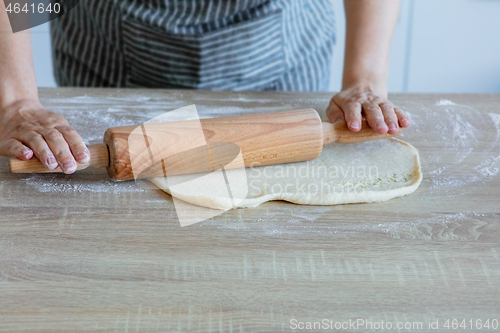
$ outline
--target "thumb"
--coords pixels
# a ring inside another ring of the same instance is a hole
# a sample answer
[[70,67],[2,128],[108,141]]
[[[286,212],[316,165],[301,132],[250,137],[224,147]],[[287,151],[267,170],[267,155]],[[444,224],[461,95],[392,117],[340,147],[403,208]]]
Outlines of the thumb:
[[340,107],[335,103],[333,99],[332,99],[326,111],[326,116],[327,114],[328,119],[331,123],[335,123],[339,121],[343,121],[345,120],[344,113]]

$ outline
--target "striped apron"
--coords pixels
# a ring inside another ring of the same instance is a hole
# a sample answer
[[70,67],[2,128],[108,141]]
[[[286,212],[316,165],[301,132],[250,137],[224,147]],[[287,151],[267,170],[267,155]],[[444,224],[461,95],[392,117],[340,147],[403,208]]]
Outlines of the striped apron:
[[225,90],[260,90],[315,91],[328,90],[330,67],[335,39],[333,6],[330,0],[101,0],[81,0],[75,8],[65,15],[51,22],[54,68],[56,80],[60,86],[99,87],[138,87]]

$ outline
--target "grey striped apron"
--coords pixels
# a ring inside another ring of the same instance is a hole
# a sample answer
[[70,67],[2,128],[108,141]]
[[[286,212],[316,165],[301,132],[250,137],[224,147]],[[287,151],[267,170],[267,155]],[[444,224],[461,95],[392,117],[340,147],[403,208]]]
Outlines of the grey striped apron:
[[67,14],[51,22],[54,69],[57,83],[61,86],[140,87],[224,90],[260,90],[319,91],[328,89],[331,62],[335,40],[333,7],[331,0],[95,0],[81,0],[77,6]]

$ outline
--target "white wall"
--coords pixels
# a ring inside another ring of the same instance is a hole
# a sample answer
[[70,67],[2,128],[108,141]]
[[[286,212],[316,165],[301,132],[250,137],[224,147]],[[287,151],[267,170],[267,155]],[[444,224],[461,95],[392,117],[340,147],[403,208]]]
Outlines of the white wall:
[[33,53],[34,62],[37,81],[38,86],[43,87],[55,87],[56,83],[54,78],[51,54],[51,48],[49,24],[47,23],[31,29],[31,33]]
[[[402,7],[391,51],[391,63],[388,81],[389,92],[496,92],[500,94],[500,1],[486,0],[402,0]],[[49,28],[47,24],[32,29],[33,52],[38,85],[45,87],[55,86],[52,69]],[[334,53],[331,90],[340,91],[344,48],[345,24],[343,0],[332,0],[336,11],[337,45]]]
[[409,81],[408,90],[414,92],[500,92],[500,1],[488,0],[413,0],[414,4],[414,22],[411,37],[411,56],[409,60]]

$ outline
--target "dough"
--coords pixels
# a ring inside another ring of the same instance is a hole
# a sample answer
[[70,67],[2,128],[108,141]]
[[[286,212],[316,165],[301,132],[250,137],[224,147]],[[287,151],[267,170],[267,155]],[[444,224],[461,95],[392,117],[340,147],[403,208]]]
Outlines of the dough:
[[221,170],[202,176],[185,175],[165,178],[155,178],[150,180],[157,186],[176,198],[195,205],[222,210],[227,210],[240,207],[255,207],[265,202],[275,200],[283,200],[298,204],[317,205],[334,205],[338,204],[379,202],[406,195],[415,191],[421,183],[422,177],[418,151],[408,143],[393,138],[353,144],[326,144],[319,158],[312,161],[225,171],[225,176]]

